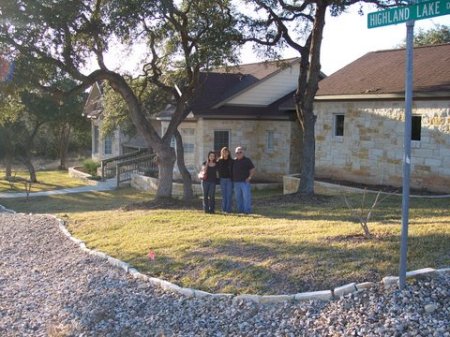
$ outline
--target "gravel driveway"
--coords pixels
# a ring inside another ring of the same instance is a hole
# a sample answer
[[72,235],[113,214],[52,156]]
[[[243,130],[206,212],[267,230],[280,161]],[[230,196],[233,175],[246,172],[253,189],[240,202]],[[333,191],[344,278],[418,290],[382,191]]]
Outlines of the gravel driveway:
[[163,291],[141,280],[133,278],[120,269],[110,266],[106,261],[85,253],[59,231],[56,221],[49,216],[0,213],[0,337],[13,336],[450,336],[450,274],[445,274],[413,282],[403,292],[385,290],[380,286],[369,291],[351,295],[329,303],[309,302],[264,305],[247,302],[232,303],[231,299],[189,298]]

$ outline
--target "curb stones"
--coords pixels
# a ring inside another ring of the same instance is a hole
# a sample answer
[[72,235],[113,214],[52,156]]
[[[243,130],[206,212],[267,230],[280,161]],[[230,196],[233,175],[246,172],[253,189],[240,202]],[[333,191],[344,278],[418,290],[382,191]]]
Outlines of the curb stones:
[[357,291],[358,290],[356,287],[356,283],[352,283],[345,285],[335,288],[334,289],[333,293],[335,297],[342,297],[346,295]]
[[[217,299],[227,299],[232,298],[232,303],[236,305],[244,301],[249,301],[260,304],[273,304],[297,301],[327,301],[360,291],[370,290],[376,284],[372,282],[352,283],[328,290],[281,295],[261,295],[245,294],[239,295],[218,293],[214,294],[199,290],[188,288],[183,288],[171,282],[148,276],[141,273],[127,263],[101,252],[87,248],[84,242],[72,236],[67,229],[63,220],[51,215],[50,216],[57,220],[58,226],[62,233],[81,248],[80,249],[91,255],[96,256],[107,261],[111,265],[121,268],[133,278],[140,279],[153,285],[158,286],[165,290],[171,291],[185,296],[189,298],[193,297],[200,298],[209,297]],[[436,270],[432,268],[423,268],[406,273],[408,278],[418,278],[431,275],[434,273],[450,273],[450,268],[445,268]],[[386,287],[391,287],[398,286],[399,277],[393,276],[387,276],[382,279],[381,283]],[[437,309],[432,303],[424,308],[425,312],[430,313]],[[0,205],[0,212],[16,213],[14,211],[8,210]]]

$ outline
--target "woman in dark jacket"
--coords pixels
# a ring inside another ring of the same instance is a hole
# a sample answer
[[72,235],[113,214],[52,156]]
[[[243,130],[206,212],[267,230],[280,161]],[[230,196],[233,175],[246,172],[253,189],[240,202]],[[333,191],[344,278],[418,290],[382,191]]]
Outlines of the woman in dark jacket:
[[217,178],[217,170],[218,168],[216,160],[216,154],[212,150],[208,154],[208,160],[202,164],[201,172],[205,172],[201,178],[201,184],[203,192],[203,206],[205,213],[215,213],[215,193]]
[[230,213],[232,209],[232,184],[231,175],[232,171],[233,159],[231,158],[229,149],[227,147],[223,147],[220,152],[220,157],[217,162],[220,181],[221,192],[222,196],[222,211],[225,213]]

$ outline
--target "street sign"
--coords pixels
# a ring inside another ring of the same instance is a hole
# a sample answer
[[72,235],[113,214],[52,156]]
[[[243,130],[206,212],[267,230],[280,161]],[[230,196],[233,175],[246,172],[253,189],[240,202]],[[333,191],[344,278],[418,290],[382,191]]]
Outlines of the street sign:
[[407,33],[406,40],[405,97],[405,121],[404,144],[403,169],[402,216],[399,281],[400,289],[404,289],[406,281],[407,255],[408,228],[409,216],[410,171],[411,161],[411,127],[413,84],[413,55],[414,33],[414,26],[415,20],[420,20],[450,14],[450,0],[442,0],[426,1],[418,0],[418,3],[409,6],[399,7],[377,12],[369,13],[368,18],[368,28],[373,28],[406,22]]
[[368,16],[368,28],[374,28],[382,26],[397,24],[411,20],[420,20],[450,14],[450,0],[435,0],[415,4],[410,6],[398,7],[381,11],[369,13]]

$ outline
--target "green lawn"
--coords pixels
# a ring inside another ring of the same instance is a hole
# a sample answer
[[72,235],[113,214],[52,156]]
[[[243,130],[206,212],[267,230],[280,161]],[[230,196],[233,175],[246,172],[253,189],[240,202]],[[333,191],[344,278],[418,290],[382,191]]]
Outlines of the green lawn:
[[[53,170],[47,171],[37,171],[37,177],[38,183],[32,183],[31,188],[31,192],[37,192],[76,187],[85,185],[87,184],[80,179],[70,177],[67,171]],[[12,182],[5,180],[5,171],[0,171],[0,192],[26,192],[25,183],[29,178],[28,172],[24,171],[13,172]]]
[[[152,198],[148,194],[129,189],[121,189],[117,191],[38,198],[26,202],[15,200],[0,201],[6,206],[24,212],[49,212],[57,214],[68,222],[69,230],[77,237],[85,241],[88,247],[100,250],[131,264],[141,271],[173,282],[182,286],[191,287],[213,292],[276,294],[326,289],[350,282],[379,281],[384,275],[398,275],[400,230],[401,224],[401,197],[393,197],[383,200],[374,213],[370,228],[375,237],[369,241],[361,237],[362,230],[353,220],[341,196],[320,196],[315,202],[278,202],[276,195],[279,191],[256,193],[254,215],[249,216],[231,215],[210,215],[194,209],[172,210],[160,209],[124,211],[122,206]],[[450,224],[449,199],[411,199],[408,260],[408,270],[426,267],[448,267],[450,263]],[[156,259],[152,262],[146,257],[150,249],[156,253]],[[361,200],[361,195],[350,195],[350,199],[355,204]]]

